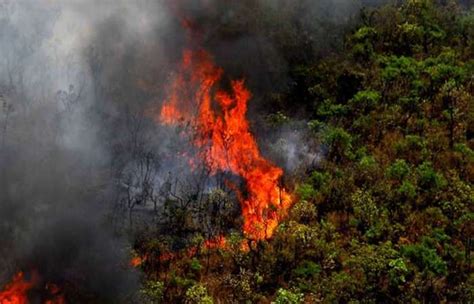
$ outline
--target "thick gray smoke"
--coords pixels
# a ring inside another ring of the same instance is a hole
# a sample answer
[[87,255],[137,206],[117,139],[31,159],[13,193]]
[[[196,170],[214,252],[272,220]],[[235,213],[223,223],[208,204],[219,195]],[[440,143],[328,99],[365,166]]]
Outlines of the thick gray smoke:
[[[93,293],[100,299],[116,303],[130,298],[136,287],[137,275],[127,268],[128,253],[125,241],[113,236],[110,229],[111,207],[121,200],[123,188],[139,192],[141,187],[163,187],[175,165],[166,158],[179,144],[176,135],[160,129],[152,120],[153,113],[164,93],[164,87],[181,54],[187,40],[180,18],[192,19],[195,39],[215,56],[217,64],[224,67],[230,78],[245,77],[254,94],[253,104],[257,104],[266,90],[283,90],[292,84],[287,66],[292,63],[308,60],[340,43],[335,37],[341,33],[331,28],[354,19],[362,4],[352,0],[292,1],[288,0],[230,1],[103,0],[0,0],[0,283],[1,287],[15,271],[37,269],[45,279],[72,285],[86,294]],[[285,145],[287,168],[296,168],[295,151],[301,143],[298,136],[291,136]],[[148,171],[143,173],[144,160]]]
[[129,253],[125,242],[113,236],[106,222],[109,206],[114,198],[114,180],[110,171],[111,154],[103,136],[106,127],[98,110],[99,90],[87,57],[93,37],[102,23],[120,17],[119,26],[115,28],[117,38],[113,43],[115,55],[133,39],[147,39],[150,31],[159,27],[164,17],[150,10],[151,2],[109,1],[31,1],[1,0],[0,5],[0,226],[0,287],[16,272],[37,270],[43,280],[56,283],[65,288],[69,286],[85,295],[93,294],[95,299],[114,303],[132,298],[137,286],[137,275],[128,267]]

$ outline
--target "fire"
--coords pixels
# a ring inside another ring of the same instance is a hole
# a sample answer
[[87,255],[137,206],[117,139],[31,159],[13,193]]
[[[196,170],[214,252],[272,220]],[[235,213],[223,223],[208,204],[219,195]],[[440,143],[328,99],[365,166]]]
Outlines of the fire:
[[[196,255],[199,251],[203,249],[212,251],[213,250],[228,250],[231,248],[229,243],[224,236],[217,236],[217,237],[209,239],[205,241],[199,246],[193,246],[185,249],[185,250],[177,252],[164,252],[159,255],[157,259],[161,262],[164,262],[176,259],[177,257],[184,256],[190,258]],[[132,257],[130,261],[130,266],[135,268],[140,267],[144,263],[149,260],[150,260],[150,256],[146,254],[145,255]],[[245,240],[240,243],[239,250],[243,252],[248,252],[250,249],[248,242]]]
[[211,250],[212,249],[223,249],[227,248],[228,245],[226,240],[223,236],[219,236],[219,237],[213,239],[207,240],[204,243],[204,248]]
[[28,281],[25,278],[23,272],[18,272],[14,277],[11,283],[7,284],[3,291],[0,291],[0,304],[28,304],[28,291],[35,286],[34,280]]
[[130,266],[134,267],[138,267],[143,264],[144,260],[146,259],[139,256],[135,256],[137,257],[133,257],[130,261]]
[[204,50],[192,51],[187,49],[183,54],[182,62],[177,74],[172,80],[168,88],[168,94],[162,106],[158,121],[166,125],[182,124],[191,126],[193,130],[193,143],[200,151],[199,156],[213,174],[222,171],[229,171],[241,177],[245,181],[246,190],[245,194],[238,192],[244,221],[243,230],[247,237],[254,240],[266,239],[271,237],[280,220],[286,213],[292,202],[290,194],[278,184],[283,174],[283,169],[276,166],[262,156],[256,141],[250,130],[249,123],[246,118],[247,108],[251,95],[243,80],[232,81],[230,93],[219,89],[219,83],[222,78],[223,72],[221,68],[216,67],[210,55]]
[[[39,282],[39,277],[36,272],[33,271],[30,280],[26,280],[23,272],[19,272],[15,275],[10,283],[6,285],[3,291],[0,291],[0,304],[29,304],[28,293],[33,289],[38,288]],[[57,285],[47,283],[45,289],[50,298],[43,303],[47,304],[65,304],[66,302],[61,290]]]
[[46,290],[48,291],[51,296],[51,299],[48,300],[44,303],[47,304],[65,304],[66,302],[61,290],[57,285],[53,284],[47,284],[46,286]]

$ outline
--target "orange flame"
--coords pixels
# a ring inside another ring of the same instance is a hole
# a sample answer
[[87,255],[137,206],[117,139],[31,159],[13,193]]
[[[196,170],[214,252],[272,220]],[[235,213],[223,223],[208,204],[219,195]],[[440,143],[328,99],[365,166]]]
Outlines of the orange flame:
[[218,249],[226,249],[228,246],[227,241],[223,236],[219,236],[213,239],[207,240],[204,243],[204,248],[209,249],[207,250]]
[[7,284],[3,291],[0,291],[0,304],[28,304],[28,297],[27,295],[29,290],[34,287],[34,282],[25,280],[23,272],[18,272],[14,277],[11,283]]
[[247,108],[251,95],[243,80],[231,81],[231,93],[218,89],[218,84],[222,77],[223,70],[215,66],[210,55],[205,50],[193,51],[186,50],[183,54],[182,63],[177,74],[170,83],[168,95],[162,106],[158,121],[166,125],[184,124],[192,126],[195,132],[194,137],[194,145],[200,149],[200,157],[213,174],[219,171],[229,171],[243,178],[246,186],[246,195],[239,194],[244,222],[243,231],[248,238],[256,240],[266,239],[271,237],[281,218],[286,213],[292,202],[290,194],[278,185],[284,171],[270,162],[261,155],[255,139],[249,129],[249,124],[246,118]]
[[[33,271],[30,280],[26,280],[23,272],[19,272],[15,275],[10,283],[6,285],[3,291],[0,291],[0,304],[29,304],[28,294],[31,289],[36,288],[39,280],[37,273]],[[62,294],[60,289],[57,285],[47,283],[45,289],[50,293],[51,299],[45,301],[45,304],[65,304],[66,302]]]
[[[182,251],[176,252],[165,252],[159,255],[157,259],[161,262],[171,261],[179,257],[185,256],[189,258],[195,256],[201,249],[210,250],[208,251],[217,250],[227,250],[231,249],[230,244],[224,236],[219,236],[214,238],[206,240],[199,246],[193,246],[186,249]],[[141,256],[133,257],[130,261],[130,266],[137,268],[141,266],[145,262],[150,260],[150,255],[145,254]],[[242,252],[248,252],[250,249],[249,243],[244,239],[240,244],[238,249]]]
[[141,256],[135,256],[137,257],[133,257],[130,261],[130,266],[135,267],[135,268],[138,267],[143,264],[143,263],[145,259],[146,258],[139,257]]

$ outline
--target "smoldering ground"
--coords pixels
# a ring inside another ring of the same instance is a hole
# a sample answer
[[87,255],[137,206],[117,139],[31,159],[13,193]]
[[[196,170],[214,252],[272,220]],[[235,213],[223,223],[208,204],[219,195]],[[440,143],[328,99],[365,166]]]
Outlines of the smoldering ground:
[[[179,142],[172,131],[160,129],[152,118],[166,91],[168,80],[190,39],[179,20],[183,17],[193,20],[194,47],[200,45],[214,54],[216,63],[224,68],[229,79],[244,78],[253,92],[250,113],[253,120],[268,114],[259,107],[267,91],[286,91],[293,82],[287,63],[315,57],[319,53],[338,45],[336,25],[353,20],[361,4],[347,0],[301,1],[296,4],[292,1],[174,1],[158,0],[118,1],[0,0],[0,100],[0,285],[8,281],[15,271],[36,269],[48,280],[73,285],[80,290],[111,302],[132,298],[137,286],[137,274],[127,266],[128,255],[126,241],[115,236],[108,220],[121,196],[124,181],[145,156],[153,155],[153,180],[147,186],[160,188],[171,172],[180,172],[166,157],[175,151],[187,149],[186,143]],[[294,150],[304,146],[300,136],[289,136],[285,161],[288,169],[296,168]],[[144,182],[134,181],[139,189]]]

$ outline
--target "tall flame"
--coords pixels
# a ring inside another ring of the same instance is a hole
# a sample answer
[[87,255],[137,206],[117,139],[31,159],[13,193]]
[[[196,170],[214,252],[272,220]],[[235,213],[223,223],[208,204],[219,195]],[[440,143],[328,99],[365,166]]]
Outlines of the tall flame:
[[291,196],[286,190],[279,186],[279,182],[283,174],[283,170],[270,162],[261,155],[255,139],[250,131],[249,124],[246,118],[247,108],[251,95],[243,80],[232,81],[230,93],[218,88],[219,82],[222,78],[223,70],[215,66],[211,56],[204,50],[192,51],[187,49],[183,54],[182,62],[177,74],[173,78],[168,88],[169,92],[162,106],[158,121],[168,125],[184,124],[192,126],[194,132],[194,145],[199,148],[199,156],[210,170],[212,174],[222,171],[229,171],[243,178],[246,188],[246,194],[238,193],[240,200],[244,222],[243,230],[248,238],[256,240],[265,239],[271,237],[281,218],[287,211],[291,204]]

